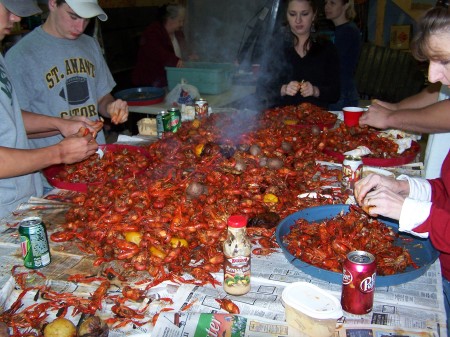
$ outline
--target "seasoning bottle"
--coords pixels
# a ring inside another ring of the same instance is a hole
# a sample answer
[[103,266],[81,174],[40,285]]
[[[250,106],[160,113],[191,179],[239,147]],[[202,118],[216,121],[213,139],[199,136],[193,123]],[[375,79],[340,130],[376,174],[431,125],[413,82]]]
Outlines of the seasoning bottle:
[[251,257],[251,242],[246,233],[247,219],[245,216],[239,215],[231,215],[228,220],[228,229],[227,238],[224,243],[223,247],[224,255],[224,278],[223,287],[226,292],[232,295],[242,295],[247,293],[250,289]]

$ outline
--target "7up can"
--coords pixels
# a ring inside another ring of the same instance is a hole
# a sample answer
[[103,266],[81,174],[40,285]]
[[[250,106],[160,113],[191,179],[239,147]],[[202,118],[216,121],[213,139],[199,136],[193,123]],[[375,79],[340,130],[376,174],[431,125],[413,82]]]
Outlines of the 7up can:
[[47,234],[45,226],[40,217],[28,217],[21,221],[18,229],[20,237],[22,254],[24,261],[24,266],[31,269],[37,269],[50,264],[51,260],[50,252]]

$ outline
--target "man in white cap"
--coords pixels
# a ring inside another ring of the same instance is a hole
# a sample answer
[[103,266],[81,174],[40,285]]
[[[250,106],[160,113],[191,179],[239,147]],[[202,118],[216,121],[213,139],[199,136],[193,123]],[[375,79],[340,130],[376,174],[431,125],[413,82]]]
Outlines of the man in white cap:
[[[99,148],[91,133],[83,136],[87,123],[93,123],[86,119],[76,121],[34,114],[29,112],[21,112],[18,101],[2,56],[0,55],[0,164],[0,218],[4,217],[13,211],[20,203],[25,202],[32,196],[41,196],[43,192],[43,186],[38,171],[50,165],[64,163],[72,163],[83,160],[94,153]],[[0,41],[11,32],[14,23],[20,22],[22,16],[30,16],[41,12],[33,0],[0,0]],[[67,137],[57,144],[37,149],[30,149],[27,137],[32,137],[44,134],[52,134],[57,132]]]
[[[97,17],[101,20],[106,20],[107,16],[96,0],[48,0],[49,14],[44,24],[36,28],[25,36],[7,52],[5,59],[12,76],[13,83],[17,90],[20,105],[22,110],[34,112],[62,118],[82,116],[96,121],[102,116],[111,119],[112,123],[117,124],[125,122],[128,117],[128,106],[126,102],[120,99],[116,100],[110,93],[116,84],[106,63],[98,42],[93,37],[83,34],[90,20]],[[58,135],[31,140],[32,146],[36,148],[54,144],[62,138]],[[96,139],[99,144],[106,143],[104,133],[100,131]],[[44,185],[48,186],[44,177]]]

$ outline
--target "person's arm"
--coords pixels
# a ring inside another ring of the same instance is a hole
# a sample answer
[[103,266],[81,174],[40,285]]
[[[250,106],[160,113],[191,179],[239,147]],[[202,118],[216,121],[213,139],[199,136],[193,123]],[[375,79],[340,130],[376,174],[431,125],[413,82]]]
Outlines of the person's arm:
[[382,129],[394,128],[404,130],[421,133],[433,133],[446,132],[450,131],[450,100],[444,100],[430,105],[424,108],[397,110],[398,111],[389,110],[374,102],[361,117],[359,121],[360,125],[367,125]]
[[377,100],[374,100],[367,110],[362,116],[359,121],[362,126],[367,125],[382,129],[393,128],[422,133],[432,133],[450,131],[450,100],[438,101],[439,90],[435,85],[431,85],[417,94],[407,98],[398,103],[389,103]]
[[443,252],[450,253],[450,213],[447,208],[443,208],[438,206],[433,203],[431,206],[430,213],[429,217],[420,225],[414,228],[414,232],[420,233],[424,233],[428,232],[434,247],[438,250]]
[[66,163],[69,164],[83,160],[96,152],[98,145],[90,132],[84,136],[85,129],[81,129],[77,134],[66,138],[59,143],[51,146],[37,149],[17,149],[4,147],[0,147],[0,179],[28,174],[39,170],[54,164]]
[[111,119],[112,123],[117,124],[123,123],[127,121],[129,112],[128,110],[128,106],[127,102],[120,99],[115,100],[111,94],[107,94],[100,99],[98,103],[98,107],[99,113],[103,116]]
[[22,116],[27,134],[28,138],[40,138],[52,136],[57,134],[61,134],[66,137],[77,133],[82,128],[89,128],[90,131],[96,133],[102,128],[103,124],[102,122],[98,122],[92,121],[85,117],[74,117],[70,119],[66,119],[38,114],[22,110]]

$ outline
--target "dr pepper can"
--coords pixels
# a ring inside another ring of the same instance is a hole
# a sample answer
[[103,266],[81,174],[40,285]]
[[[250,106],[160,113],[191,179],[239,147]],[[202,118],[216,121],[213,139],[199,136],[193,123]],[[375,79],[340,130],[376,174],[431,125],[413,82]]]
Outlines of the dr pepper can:
[[341,303],[343,310],[350,313],[363,315],[368,313],[372,310],[373,304],[375,286],[376,270],[376,264],[375,257],[370,253],[363,251],[353,251],[348,254],[345,263],[344,261],[343,271],[342,290]]

